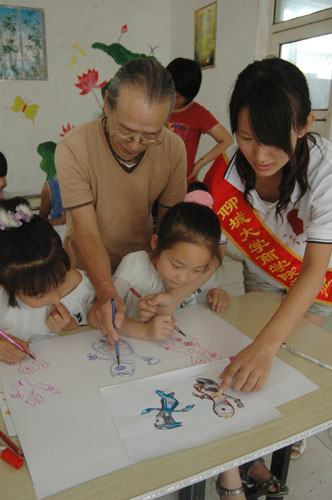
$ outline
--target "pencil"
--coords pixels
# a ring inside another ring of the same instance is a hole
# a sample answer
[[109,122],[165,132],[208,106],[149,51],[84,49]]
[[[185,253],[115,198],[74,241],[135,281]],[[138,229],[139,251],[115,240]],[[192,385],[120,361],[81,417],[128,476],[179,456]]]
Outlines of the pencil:
[[24,352],[30,356],[31,358],[35,360],[35,356],[30,352],[28,351],[20,344],[13,339],[3,331],[0,328],[0,334],[1,336],[12,344],[23,352]]
[[[144,303],[147,303],[145,299],[143,298],[139,292],[132,287],[129,290],[137,297],[141,299]],[[177,332],[186,337],[186,334],[176,325],[174,325],[174,328]]]
[[13,443],[9,437],[4,433],[0,430],[0,436],[7,445],[11,448],[19,455],[23,457],[24,455],[21,449]]
[[291,347],[284,343],[280,345],[282,346],[280,347],[288,351],[313,363],[317,365],[328,369],[332,371],[332,366],[326,363],[308,355],[297,350]]
[[[114,340],[115,345],[115,349],[117,361],[118,367],[120,364],[120,359],[119,344],[118,340]],[[113,321],[113,325],[116,332],[117,330],[117,328],[115,324],[115,303],[114,299],[111,299],[112,311]]]

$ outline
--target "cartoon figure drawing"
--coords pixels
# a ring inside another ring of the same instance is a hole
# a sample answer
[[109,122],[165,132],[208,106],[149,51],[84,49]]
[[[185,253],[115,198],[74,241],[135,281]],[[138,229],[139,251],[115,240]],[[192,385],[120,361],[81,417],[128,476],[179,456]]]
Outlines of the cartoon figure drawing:
[[31,384],[27,379],[22,379],[18,381],[11,384],[10,388],[16,391],[16,392],[10,394],[11,398],[20,398],[24,402],[32,406],[35,406],[44,403],[44,397],[38,392],[43,391],[47,391],[56,394],[60,394],[61,392],[48,384],[40,383]]
[[173,337],[166,341],[161,342],[159,345],[162,349],[175,351],[190,356],[191,364],[196,365],[223,359],[223,358],[215,353],[208,350],[200,346],[199,342],[193,337],[187,334],[185,338],[181,338]]
[[216,381],[210,379],[204,378],[197,378],[196,382],[193,386],[195,390],[202,394],[191,393],[195,396],[201,399],[208,399],[212,400],[213,404],[213,411],[218,417],[227,418],[231,417],[235,414],[235,410],[233,405],[229,401],[230,398],[235,403],[238,408],[242,408],[245,406],[239,398],[235,398],[231,396],[224,393],[220,394],[218,392],[218,385]]
[[46,369],[48,368],[50,363],[46,361],[34,359],[34,360],[26,358],[18,363],[18,370],[19,372],[24,374],[31,375],[40,370],[40,368]]
[[176,409],[179,404],[178,400],[174,397],[175,393],[174,392],[166,393],[161,390],[155,390],[156,394],[161,397],[161,408],[148,408],[142,411],[140,415],[144,415],[153,411],[157,411],[157,413],[154,426],[158,429],[162,430],[166,430],[171,429],[182,426],[182,422],[176,422],[173,417],[171,413],[178,412],[186,412],[191,410],[196,405],[192,404],[187,406],[181,409]]
[[93,360],[97,359],[102,360],[111,361],[112,363],[110,367],[110,374],[114,377],[118,375],[122,376],[127,375],[132,376],[135,372],[136,365],[134,359],[138,358],[147,363],[147,365],[154,365],[159,363],[161,359],[150,356],[142,356],[137,354],[132,347],[130,343],[122,339],[120,365],[118,366],[114,351],[111,351],[105,339],[100,339],[92,344],[92,349],[96,352],[91,352],[87,354],[88,359]]

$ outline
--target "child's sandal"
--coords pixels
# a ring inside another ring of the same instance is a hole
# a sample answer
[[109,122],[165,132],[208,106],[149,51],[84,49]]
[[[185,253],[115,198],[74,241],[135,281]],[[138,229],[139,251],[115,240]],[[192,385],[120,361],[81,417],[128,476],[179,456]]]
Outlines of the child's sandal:
[[245,492],[243,486],[240,487],[236,489],[228,489],[219,484],[219,477],[216,483],[216,488],[217,492],[220,496],[235,496]]
[[[250,485],[255,487],[255,494],[258,496],[265,496],[278,498],[279,497],[287,496],[289,492],[288,487],[283,483],[275,476],[271,475],[272,477],[258,481],[253,479],[249,474],[249,469],[254,465],[258,463],[265,463],[264,459],[261,457],[240,466],[240,474],[243,484]],[[271,492],[270,489],[271,486],[275,486],[276,490],[275,492]]]

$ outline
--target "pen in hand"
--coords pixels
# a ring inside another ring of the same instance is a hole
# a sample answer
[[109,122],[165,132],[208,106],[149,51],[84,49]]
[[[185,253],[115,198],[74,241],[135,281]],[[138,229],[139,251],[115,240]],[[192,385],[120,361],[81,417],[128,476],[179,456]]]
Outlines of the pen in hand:
[[[120,359],[119,344],[118,340],[114,340],[116,356],[117,360],[118,367],[120,364]],[[115,303],[114,299],[111,299],[112,310],[113,324],[114,329],[117,331],[117,328],[115,324]]]
[[13,345],[23,352],[27,354],[33,359],[35,360],[35,356],[29,351],[26,350],[22,345],[17,342],[4,332],[5,331],[0,330],[0,336],[1,336],[8,341]]
[[[146,301],[137,290],[135,290],[132,286],[129,290],[137,297],[141,300],[148,305]],[[177,332],[186,337],[186,334],[176,325],[173,326],[173,327]],[[154,311],[158,314],[159,314],[158,311]]]

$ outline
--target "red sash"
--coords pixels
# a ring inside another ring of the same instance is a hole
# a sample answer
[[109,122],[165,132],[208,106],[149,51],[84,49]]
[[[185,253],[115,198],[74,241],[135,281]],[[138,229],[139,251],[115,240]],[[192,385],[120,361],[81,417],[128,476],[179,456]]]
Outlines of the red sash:
[[[299,274],[302,264],[302,259],[275,236],[259,217],[256,210],[251,208],[246,202],[242,192],[236,188],[223,178],[219,177],[212,194],[214,198],[214,210],[219,218],[222,230],[233,243],[256,265],[274,280],[287,289],[291,287]],[[328,269],[326,273],[323,286],[315,300],[330,305],[332,304],[332,269]]]

